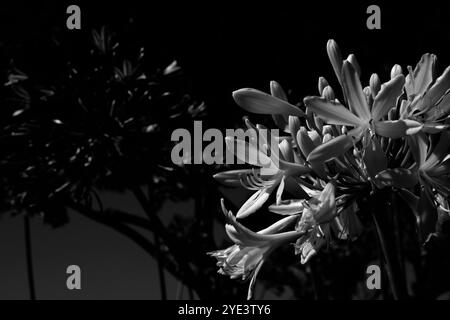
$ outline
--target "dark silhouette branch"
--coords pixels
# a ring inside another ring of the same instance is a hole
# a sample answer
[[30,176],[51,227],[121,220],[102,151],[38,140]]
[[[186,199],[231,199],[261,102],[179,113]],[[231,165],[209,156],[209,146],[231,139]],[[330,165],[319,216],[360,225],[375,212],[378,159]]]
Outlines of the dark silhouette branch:
[[168,249],[177,259],[179,263],[180,269],[183,273],[185,277],[192,279],[197,279],[194,281],[200,281],[191,268],[188,262],[193,258],[188,256],[188,248],[183,248],[183,246],[180,242],[174,241],[172,236],[168,232],[166,228],[155,212],[156,212],[153,208],[150,201],[147,198],[143,192],[140,187],[133,187],[132,191],[135,197],[138,201],[149,219],[155,231],[154,232],[155,236],[158,236],[160,240],[164,242]]
[[[98,212],[90,208],[69,200],[68,207],[71,209],[89,219],[101,224],[109,227],[130,239],[146,252],[155,258],[160,254],[160,247],[157,246],[141,234],[126,224],[127,222],[136,226],[141,227],[147,230],[152,230],[148,221],[137,216],[127,213],[114,210],[112,214]],[[169,259],[165,256],[161,255],[163,261],[166,269],[177,279],[190,288],[195,288],[197,291],[197,284],[194,277],[186,277],[184,273],[173,259]]]
[[31,300],[36,300],[34,277],[32,258],[32,252],[31,235],[30,228],[29,217],[26,213],[24,216],[24,229],[25,239],[26,257],[27,267],[28,281],[30,297]]

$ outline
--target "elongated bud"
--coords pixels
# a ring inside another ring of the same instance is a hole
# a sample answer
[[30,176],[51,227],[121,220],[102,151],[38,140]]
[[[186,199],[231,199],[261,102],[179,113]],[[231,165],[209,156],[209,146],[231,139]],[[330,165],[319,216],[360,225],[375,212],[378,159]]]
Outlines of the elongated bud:
[[306,123],[309,130],[315,130],[314,114],[310,108],[307,108],[306,111]]
[[345,135],[348,133],[348,130],[346,126],[342,126],[341,128],[341,132],[344,136]]
[[[401,105],[400,103],[400,108],[399,112],[401,116],[405,114],[406,113],[406,109],[408,105],[408,101],[406,100],[402,100]],[[450,120],[450,118],[447,119]]]
[[250,170],[246,169],[242,170],[243,169],[239,170],[234,170],[217,173],[218,174],[213,175],[213,178],[220,183],[221,183],[228,186],[234,186],[236,187],[241,186],[241,181],[239,176],[244,175]]
[[388,120],[395,120],[396,113],[396,109],[394,108],[392,108],[388,113]]
[[335,95],[333,89],[329,85],[325,87],[322,93],[322,97],[323,97],[328,100],[334,101],[335,99]]
[[275,81],[271,81],[270,83],[270,87],[271,95],[282,100],[287,101],[287,96],[285,92],[279,83]]
[[289,131],[294,138],[295,138],[297,133],[301,126],[299,118],[295,116],[289,116]]
[[402,69],[400,65],[396,64],[392,67],[390,75],[391,79],[395,78],[398,75],[402,74]]
[[375,98],[381,88],[381,82],[377,74],[375,73],[374,72],[371,76],[370,81],[370,86],[372,97]]
[[321,131],[323,127],[323,122],[324,124],[323,120],[318,117],[319,116],[314,115],[314,122],[317,129],[317,130]]
[[326,134],[324,134],[323,137],[322,142],[323,144],[331,140],[332,139],[332,135],[328,133]]
[[318,86],[320,96],[321,95],[323,94],[323,90],[329,85],[328,81],[323,77],[319,77]]
[[324,125],[322,129],[322,135],[324,135],[328,134],[332,135],[333,131],[331,125]]
[[357,73],[359,77],[360,75],[361,77],[361,70],[358,62],[357,61],[356,56],[354,54],[350,54],[347,58],[347,61],[349,61]]
[[366,95],[366,100],[368,105],[371,106],[372,104],[373,99],[372,96],[372,91],[368,85],[366,88],[365,86],[363,90],[365,97]]
[[294,161],[294,156],[293,151],[291,145],[288,140],[284,139],[279,144],[279,149],[281,152],[285,160],[290,162],[293,163]]
[[306,159],[311,152],[311,151],[315,149],[315,146],[313,142],[309,136],[306,129],[303,127],[300,129],[297,134],[297,141],[301,151],[303,154]]
[[339,48],[336,42],[332,39],[328,41],[327,46],[327,52],[331,63],[335,72],[336,76],[339,81],[340,84],[341,82],[341,73],[343,62],[342,56]]

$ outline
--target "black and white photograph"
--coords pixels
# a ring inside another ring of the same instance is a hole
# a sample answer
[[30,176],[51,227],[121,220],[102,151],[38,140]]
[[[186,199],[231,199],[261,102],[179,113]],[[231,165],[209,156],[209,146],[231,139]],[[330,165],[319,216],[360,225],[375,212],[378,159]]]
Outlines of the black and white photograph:
[[263,2],[63,1],[17,1],[0,3],[0,300],[132,300],[175,301],[165,310],[185,320],[249,315],[268,319],[276,316],[277,300],[290,300],[294,311],[303,301],[358,300],[450,300],[450,3],[315,1]]

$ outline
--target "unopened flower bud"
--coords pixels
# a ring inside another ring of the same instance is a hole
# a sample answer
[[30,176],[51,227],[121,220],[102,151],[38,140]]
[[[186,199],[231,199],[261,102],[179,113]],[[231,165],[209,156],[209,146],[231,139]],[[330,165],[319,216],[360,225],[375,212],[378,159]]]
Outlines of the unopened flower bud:
[[341,129],[341,133],[344,135],[346,135],[348,131],[347,127],[346,126],[342,126]]
[[372,97],[375,98],[381,88],[381,83],[380,79],[376,73],[373,73],[370,78],[370,86]]
[[327,133],[328,134],[324,134],[323,137],[322,142],[323,144],[331,140],[332,139],[332,135]]
[[324,125],[322,129],[322,135],[324,135],[328,134],[332,135],[333,131],[331,125]]
[[329,84],[327,80],[323,77],[319,77],[318,83],[318,87],[319,93],[322,97],[323,91]]
[[363,90],[364,94],[366,98],[366,100],[369,106],[371,105],[372,94],[371,93],[371,88],[368,86],[366,86]]
[[349,61],[359,76],[361,75],[361,70],[359,64],[356,59],[355,55],[354,54],[351,54],[347,57],[347,61]]
[[337,77],[340,83],[342,82],[341,79],[341,73],[343,62],[342,56],[339,48],[337,44],[334,40],[332,40],[332,39],[328,41],[327,46],[327,51],[329,58],[334,70]]
[[395,78],[398,75],[402,74],[402,69],[400,65],[396,64],[392,67],[390,75],[391,79]]
[[285,92],[279,83],[275,81],[271,81],[270,83],[270,87],[271,95],[282,100],[287,101],[287,96]]
[[289,131],[293,137],[295,137],[297,133],[301,126],[299,118],[296,116],[289,116]]
[[307,130],[303,127],[297,132],[297,142],[304,157],[307,158],[308,156],[311,152],[316,147],[311,139],[308,134]]
[[323,127],[323,122],[324,124],[323,120],[318,117],[319,116],[314,115],[314,121],[316,128],[320,131],[321,131]]
[[394,108],[393,108],[389,110],[388,115],[388,120],[395,120],[396,113],[396,109]]
[[322,93],[322,97],[323,97],[328,100],[334,101],[335,99],[335,95],[333,89],[329,85],[325,87]]
[[314,114],[310,108],[307,108],[306,111],[306,124],[309,130],[313,130],[315,129]]

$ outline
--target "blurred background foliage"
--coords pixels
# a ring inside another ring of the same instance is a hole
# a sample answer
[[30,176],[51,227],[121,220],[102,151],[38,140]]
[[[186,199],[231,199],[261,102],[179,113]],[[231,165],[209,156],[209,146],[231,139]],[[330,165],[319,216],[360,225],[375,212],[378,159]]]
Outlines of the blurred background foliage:
[[[423,52],[432,52],[438,55],[440,71],[450,63],[450,28],[446,28],[450,5],[416,7],[399,4],[382,6],[382,30],[370,31],[365,28],[367,4],[282,4],[278,6],[208,5],[114,4],[100,1],[95,3],[80,2],[82,14],[82,31],[70,31],[65,28],[67,2],[25,3],[1,3],[0,54],[1,99],[0,118],[0,213],[39,215],[54,228],[69,222],[67,210],[72,209],[129,237],[159,261],[160,269],[166,269],[204,300],[225,297],[245,297],[246,286],[216,274],[215,261],[204,254],[228,243],[222,231],[223,219],[219,209],[219,200],[224,194],[236,207],[244,196],[218,186],[211,175],[223,169],[215,166],[174,166],[170,161],[171,134],[174,129],[183,127],[192,130],[193,120],[203,120],[203,127],[232,128],[240,126],[243,113],[232,101],[231,91],[243,87],[252,87],[267,91],[269,80],[276,80],[289,90],[291,102],[300,102],[303,96],[316,93],[316,80],[320,75],[332,79],[332,69],[327,63],[325,45],[328,38],[335,38],[348,53],[355,53],[363,67],[362,81],[367,82],[372,71],[387,79],[393,64],[414,65]],[[324,250],[308,266],[301,266],[289,246],[277,252],[261,271],[256,298],[273,297],[311,299],[376,299],[390,297],[390,292],[366,290],[366,265],[377,263],[378,251],[372,230],[368,228],[359,241]],[[450,289],[450,260],[438,253],[449,248],[444,240],[425,252],[405,237],[402,242],[411,261],[425,255],[427,263],[422,270],[412,270],[410,265],[403,266],[411,296],[434,298]],[[104,206],[101,194],[102,190],[129,191],[141,204],[146,217]],[[171,216],[167,224],[159,214],[165,200],[175,201],[194,200],[194,217],[181,213]],[[249,224],[258,229],[273,221],[268,213],[249,218]],[[413,228],[413,222],[400,205],[398,217],[405,230]],[[265,122],[262,118],[252,115],[252,122]]]

